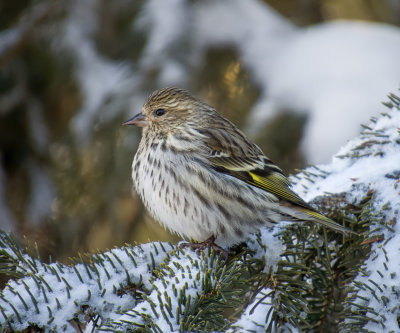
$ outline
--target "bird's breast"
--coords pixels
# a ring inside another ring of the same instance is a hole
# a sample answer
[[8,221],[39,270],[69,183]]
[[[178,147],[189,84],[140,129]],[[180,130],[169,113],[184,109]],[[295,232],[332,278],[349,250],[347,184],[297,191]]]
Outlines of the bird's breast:
[[273,213],[270,209],[270,201],[265,191],[260,190],[228,175],[219,173],[208,164],[206,159],[202,159],[200,154],[189,151],[182,152],[175,148],[171,148],[164,142],[153,142],[139,148],[133,162],[132,177],[137,191],[151,215],[165,227],[187,239],[202,241],[214,235],[221,245],[231,245],[241,240],[247,235],[269,219],[267,215]]

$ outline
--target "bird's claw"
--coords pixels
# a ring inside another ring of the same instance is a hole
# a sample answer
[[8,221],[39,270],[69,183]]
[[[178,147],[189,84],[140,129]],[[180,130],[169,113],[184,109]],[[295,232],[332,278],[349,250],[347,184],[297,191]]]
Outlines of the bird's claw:
[[211,236],[206,240],[202,242],[196,243],[189,243],[191,242],[184,243],[179,246],[182,248],[189,247],[193,250],[195,250],[198,254],[202,251],[203,251],[207,248],[211,248],[217,253],[219,253],[226,261],[228,258],[228,252],[224,249],[216,244],[215,243],[215,236]]

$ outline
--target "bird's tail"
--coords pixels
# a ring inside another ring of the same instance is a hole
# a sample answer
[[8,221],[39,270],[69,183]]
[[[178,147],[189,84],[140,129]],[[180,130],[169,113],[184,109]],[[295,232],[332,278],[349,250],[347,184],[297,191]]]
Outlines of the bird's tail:
[[297,210],[302,212],[303,213],[301,218],[304,220],[315,222],[326,227],[344,234],[358,234],[358,233],[352,230],[341,225],[336,222],[317,212],[313,210],[306,208],[302,207],[298,207]]

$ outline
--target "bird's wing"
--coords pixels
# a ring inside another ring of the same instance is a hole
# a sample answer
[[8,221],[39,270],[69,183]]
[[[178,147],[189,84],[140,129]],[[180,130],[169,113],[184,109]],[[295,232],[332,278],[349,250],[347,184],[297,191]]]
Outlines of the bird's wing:
[[273,194],[280,199],[305,208],[311,208],[296,194],[289,188],[290,184],[288,180],[284,175],[281,169],[265,156],[260,148],[256,145],[248,140],[244,134],[231,123],[225,119],[220,118],[215,121],[223,121],[223,126],[218,128],[215,123],[211,126],[200,131],[202,135],[206,149],[206,158],[217,171],[228,174],[249,184],[267,191]]
[[283,174],[281,170],[267,158],[264,156],[251,157],[223,156],[213,156],[209,158],[209,160],[216,170],[223,173],[228,174],[245,182],[251,185],[267,191],[271,193],[280,199],[299,206],[309,209],[312,208],[306,203],[295,193],[289,188],[290,184],[287,178]]
[[[241,180],[251,185],[270,192],[283,201],[283,205],[293,206],[297,207],[296,209],[304,214],[302,218],[297,217],[299,219],[310,220],[342,233],[349,233],[358,234],[353,231],[339,224],[316,211],[299,197],[299,196],[290,189],[290,184],[288,180],[282,173],[279,168],[264,156],[245,158],[247,157],[214,157],[208,158],[215,170],[224,173]],[[292,216],[296,218],[296,214]]]
[[[287,178],[283,175],[282,171],[265,156],[253,157],[237,157],[233,156],[227,157],[226,156],[220,157],[213,156],[208,159],[216,171],[224,173],[241,180],[251,185],[272,193],[282,201],[282,205],[293,206],[297,207],[296,209],[304,214],[302,218],[297,217],[298,219],[311,220],[342,233],[349,233],[358,234],[353,231],[339,224],[314,210],[312,207],[305,202],[295,193],[290,188],[290,184]],[[292,217],[296,217],[295,213]]]
[[283,206],[294,206],[295,210],[303,213],[301,219],[314,221],[337,231],[344,233],[351,233],[355,234],[355,232],[341,225],[319,213],[315,210],[290,189],[290,183],[283,173],[281,169],[265,156],[260,148],[256,145],[250,142],[243,133],[238,130],[233,124],[226,120],[223,127],[217,128],[214,123],[213,126],[199,131],[203,139],[205,150],[205,157],[209,162],[211,167],[218,172],[224,173],[241,180],[251,185],[269,192],[278,198]]

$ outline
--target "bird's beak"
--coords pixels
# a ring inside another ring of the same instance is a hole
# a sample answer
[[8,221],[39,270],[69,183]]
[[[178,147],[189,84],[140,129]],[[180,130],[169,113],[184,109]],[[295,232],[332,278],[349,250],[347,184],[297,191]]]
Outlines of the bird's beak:
[[142,113],[138,113],[132,118],[122,124],[123,125],[134,125],[140,127],[144,127],[148,125],[148,123],[146,117]]

